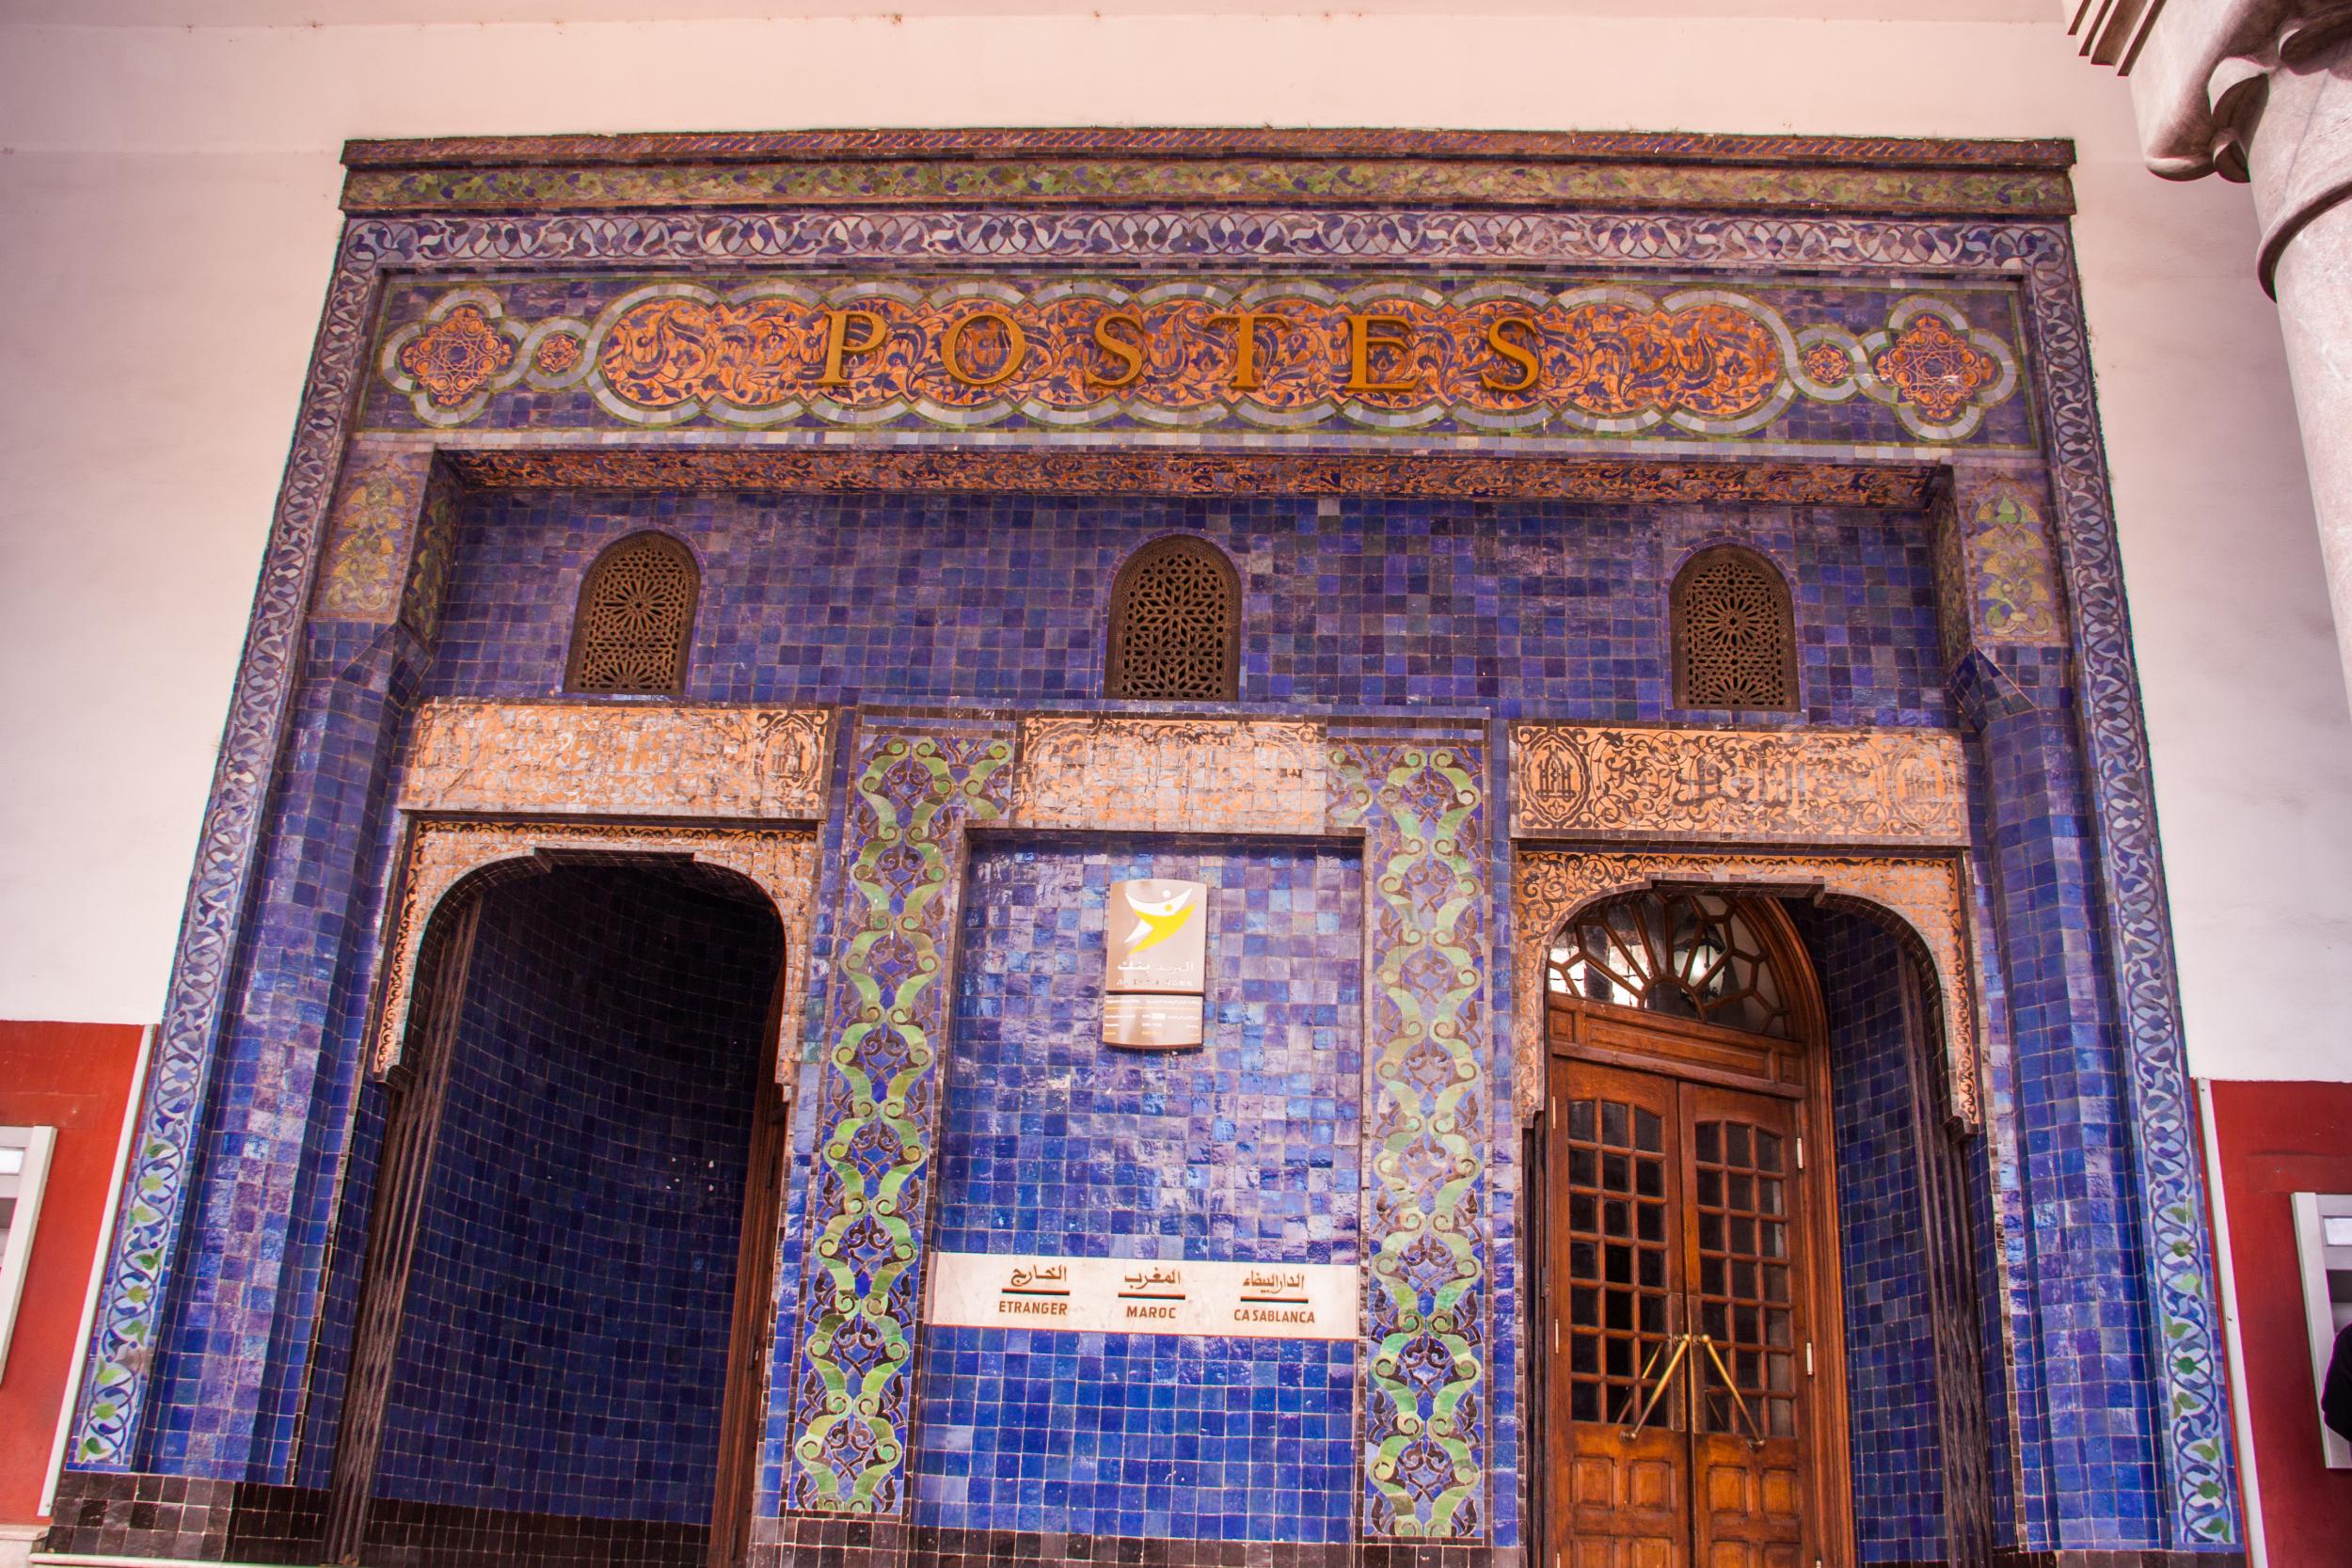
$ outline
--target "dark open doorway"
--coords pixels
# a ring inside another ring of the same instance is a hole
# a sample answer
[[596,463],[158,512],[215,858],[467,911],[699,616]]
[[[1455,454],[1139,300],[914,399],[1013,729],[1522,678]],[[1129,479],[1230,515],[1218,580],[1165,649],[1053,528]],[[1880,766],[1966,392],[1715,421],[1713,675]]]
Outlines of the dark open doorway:
[[531,1562],[687,1568],[740,1557],[765,1355],[784,1130],[773,1069],[784,935],[772,907],[744,881],[687,861],[640,857],[494,867],[446,898],[423,943],[409,1036],[388,1089],[384,1146],[371,1201],[360,1311],[335,1456],[326,1528],[326,1560],[454,1568]]

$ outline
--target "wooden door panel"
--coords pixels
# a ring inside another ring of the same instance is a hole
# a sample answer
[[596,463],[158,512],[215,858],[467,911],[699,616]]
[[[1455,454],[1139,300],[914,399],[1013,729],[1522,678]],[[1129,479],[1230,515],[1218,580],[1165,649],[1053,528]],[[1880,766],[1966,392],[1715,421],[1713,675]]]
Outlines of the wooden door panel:
[[1803,1056],[1793,1042],[1681,1020],[1639,1015],[1553,997],[1548,1012],[1554,1038],[1574,1038],[1578,1055],[1637,1070],[1671,1072],[1674,1076],[1795,1095],[1803,1092]]
[[1600,1568],[1689,1568],[1689,1456],[1683,1398],[1651,1397],[1676,1341],[1681,1250],[1674,1221],[1680,1160],[1672,1144],[1679,1090],[1668,1078],[1562,1061],[1552,1067],[1547,1200],[1554,1356],[1547,1382],[1550,1403],[1552,1539],[1564,1543],[1560,1561]]
[[1573,1489],[1569,1500],[1574,1509],[1613,1515],[1645,1513],[1681,1513],[1679,1453],[1643,1457],[1615,1451],[1575,1455],[1571,1461]]
[[1679,1568],[1684,1561],[1684,1530],[1678,1522],[1673,1536],[1578,1537],[1567,1544],[1560,1560],[1570,1568]]
[[1760,1546],[1740,1541],[1722,1540],[1713,1544],[1704,1562],[1704,1568],[1798,1568],[1802,1559],[1795,1548],[1775,1544]]
[[1799,1180],[1797,1108],[1788,1101],[1708,1085],[1684,1085],[1682,1094],[1688,1253],[1685,1262],[1698,1342],[1693,1387],[1694,1557],[1701,1564],[1765,1568],[1810,1558],[1804,1453],[1811,1430],[1809,1391],[1800,1370],[1808,1335],[1811,1278]]
[[1570,1461],[1576,1486],[1561,1520],[1569,1546],[1565,1561],[1604,1568],[1688,1568],[1689,1505],[1685,1491],[1687,1449],[1679,1433],[1650,1430],[1626,1444],[1615,1428],[1579,1427],[1576,1452]]
[[[1815,1568],[1820,1532],[1810,1471],[1815,1407],[1807,1356],[1819,1276],[1812,1265],[1800,1143],[1804,1107],[1773,1086],[1761,1093],[1706,1080],[1706,1068],[1686,1060],[1660,1060],[1657,1073],[1595,1060],[1581,1038],[1579,1055],[1550,1062],[1545,1215],[1549,1350],[1547,1374],[1552,1556],[1565,1568]],[[1612,1027],[1612,1043],[1635,1044],[1637,1026]]]

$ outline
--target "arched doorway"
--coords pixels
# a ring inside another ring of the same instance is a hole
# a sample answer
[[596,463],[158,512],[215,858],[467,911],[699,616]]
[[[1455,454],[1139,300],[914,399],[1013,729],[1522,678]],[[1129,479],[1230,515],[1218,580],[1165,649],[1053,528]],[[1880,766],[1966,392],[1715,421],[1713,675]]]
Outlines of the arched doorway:
[[421,1568],[547,1559],[595,1568],[692,1568],[740,1561],[745,1548],[786,1137],[773,1056],[785,988],[785,935],[773,903],[746,878],[678,854],[549,853],[501,862],[469,875],[438,901],[421,944],[404,1049],[384,1085],[373,1183],[350,1195],[367,1212],[358,1317],[332,1457],[324,1558],[346,1564],[392,1556]]
[[1847,1561],[1843,1355],[1829,1156],[1826,1022],[1811,968],[1786,914],[1773,900],[1710,892],[1651,890],[1597,904],[1572,917],[1547,953],[1544,1153],[1539,1196],[1547,1536],[1557,1563],[1602,1568],[1797,1568]]

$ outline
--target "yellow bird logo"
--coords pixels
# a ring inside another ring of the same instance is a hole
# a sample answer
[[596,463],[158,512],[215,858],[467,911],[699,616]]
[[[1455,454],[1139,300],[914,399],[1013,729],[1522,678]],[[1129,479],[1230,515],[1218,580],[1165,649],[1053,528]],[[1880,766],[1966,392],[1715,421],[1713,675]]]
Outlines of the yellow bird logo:
[[1186,889],[1166,900],[1156,903],[1146,903],[1128,894],[1129,906],[1149,930],[1128,949],[1131,956],[1140,953],[1174,936],[1197,911],[1192,890]]

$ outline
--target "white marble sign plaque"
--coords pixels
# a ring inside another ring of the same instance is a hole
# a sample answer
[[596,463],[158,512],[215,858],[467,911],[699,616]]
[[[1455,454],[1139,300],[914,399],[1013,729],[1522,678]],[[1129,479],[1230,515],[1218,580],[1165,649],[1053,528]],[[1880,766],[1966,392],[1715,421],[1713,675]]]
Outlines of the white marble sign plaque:
[[1034,1328],[1068,1332],[1121,1332],[1254,1338],[1350,1340],[1358,1336],[1359,1269],[1351,1265],[1073,1258],[940,1252],[931,1260],[930,1322],[946,1326]]

